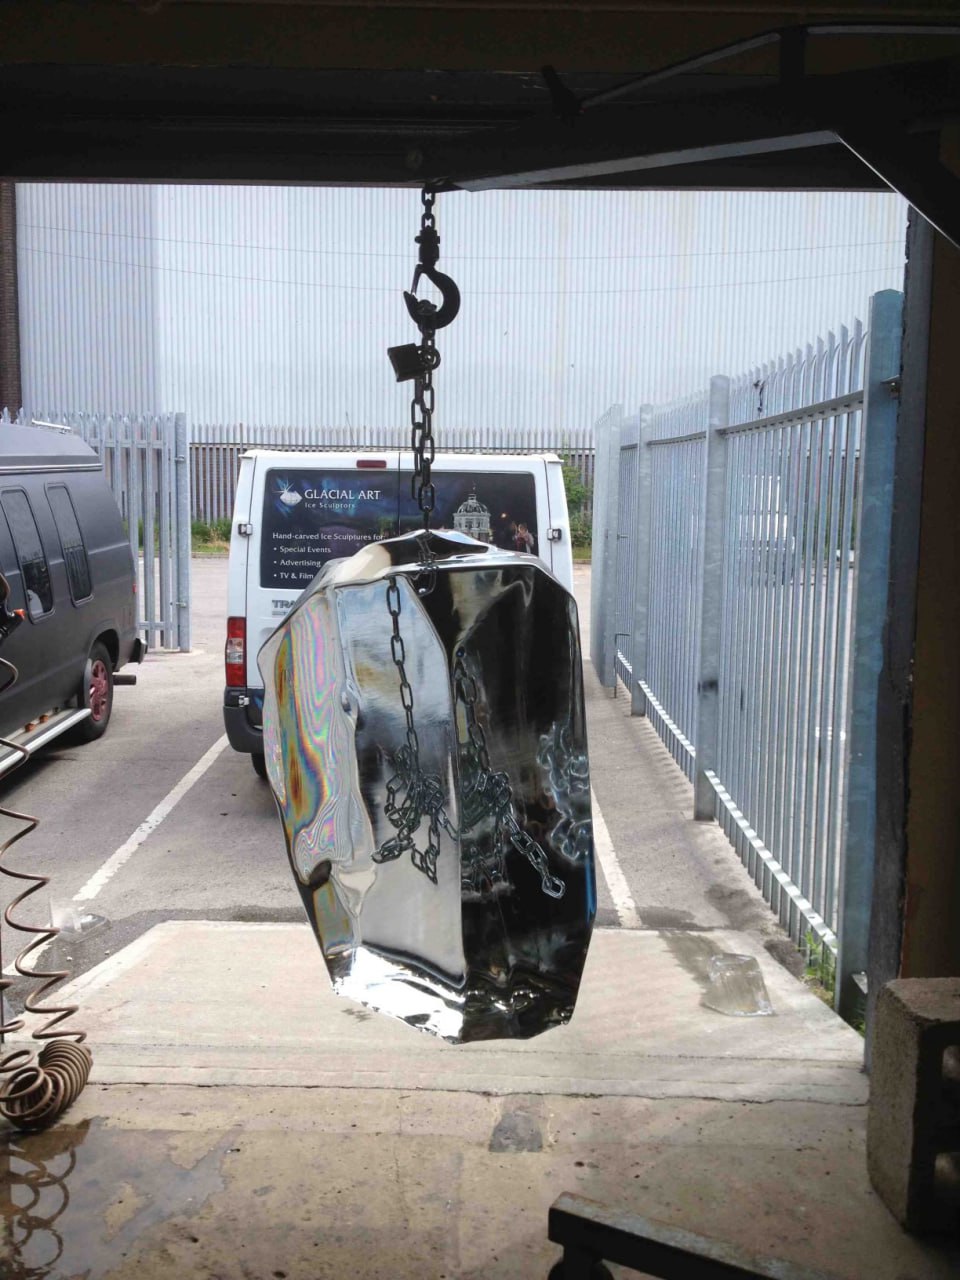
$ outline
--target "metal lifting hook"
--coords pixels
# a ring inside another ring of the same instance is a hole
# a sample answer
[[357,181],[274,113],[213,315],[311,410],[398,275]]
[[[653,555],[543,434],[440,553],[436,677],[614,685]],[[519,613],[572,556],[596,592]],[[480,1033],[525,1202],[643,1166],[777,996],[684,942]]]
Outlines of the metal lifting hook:
[[[404,300],[410,316],[423,334],[431,333],[450,324],[459,312],[461,299],[458,287],[452,278],[436,269],[439,253],[439,235],[435,228],[427,226],[422,228],[416,240],[420,247],[418,264],[415,269],[411,291],[404,291]],[[416,292],[419,282],[424,275],[441,294],[442,301],[439,309],[430,299],[417,299]]]

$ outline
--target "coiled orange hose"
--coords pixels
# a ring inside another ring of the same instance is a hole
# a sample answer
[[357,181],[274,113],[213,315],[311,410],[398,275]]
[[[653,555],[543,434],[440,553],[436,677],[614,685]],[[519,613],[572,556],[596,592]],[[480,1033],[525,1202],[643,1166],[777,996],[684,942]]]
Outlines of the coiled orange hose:
[[[42,1005],[43,997],[70,974],[68,970],[48,971],[23,967],[29,956],[57,937],[61,930],[53,926],[45,928],[23,924],[14,918],[14,910],[49,883],[48,877],[6,867],[3,862],[10,848],[36,828],[40,819],[0,805],[0,814],[26,824],[0,845],[0,873],[14,879],[28,882],[28,887],[15,897],[3,912],[3,919],[10,928],[32,935],[32,939],[18,954],[14,967],[18,976],[40,982],[24,999],[24,1011],[48,1018],[44,1025],[31,1033],[35,1040],[46,1041],[34,1061],[32,1047],[19,1048],[0,1058],[0,1104],[0,1114],[21,1130],[37,1130],[50,1124],[72,1104],[86,1084],[92,1064],[92,1054],[83,1044],[87,1033],[59,1026],[77,1012],[77,1005]],[[7,1021],[0,1019],[0,1032],[5,1037],[25,1025],[23,1017]],[[0,737],[0,743],[21,755],[17,768],[30,756],[24,747]],[[0,657],[0,665],[12,674],[0,693],[18,678],[17,667]],[[15,980],[0,973],[0,998]]]

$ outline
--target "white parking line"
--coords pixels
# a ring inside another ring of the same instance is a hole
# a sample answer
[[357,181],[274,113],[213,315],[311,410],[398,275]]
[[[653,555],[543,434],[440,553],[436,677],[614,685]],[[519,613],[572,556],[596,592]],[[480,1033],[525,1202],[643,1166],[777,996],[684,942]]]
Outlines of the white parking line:
[[146,840],[208,769],[227,745],[228,739],[224,734],[213,745],[167,794],[132,834],[104,863],[74,896],[74,902],[87,903],[93,900],[142,843]]
[[594,846],[595,852],[611,895],[621,927],[637,929],[641,927],[640,918],[625,877],[616,855],[611,837],[594,791],[591,788]]

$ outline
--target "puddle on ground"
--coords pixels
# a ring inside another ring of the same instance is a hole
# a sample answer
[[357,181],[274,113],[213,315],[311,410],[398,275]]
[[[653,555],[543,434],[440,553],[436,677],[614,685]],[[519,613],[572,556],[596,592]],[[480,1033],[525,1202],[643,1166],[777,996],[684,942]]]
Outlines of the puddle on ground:
[[656,930],[679,929],[696,932],[705,930],[706,926],[698,924],[692,914],[688,911],[649,905],[637,905],[637,912],[645,929]]
[[148,1230],[172,1218],[190,1221],[224,1185],[221,1163],[238,1138],[238,1129],[222,1137],[214,1147],[185,1167],[183,1155],[171,1151],[171,1143],[179,1135],[108,1128],[102,1120],[86,1120],[78,1124],[61,1124],[39,1135],[0,1131],[0,1274],[7,1280],[69,1280],[76,1276],[101,1277],[122,1264]]
[[713,957],[722,954],[722,950],[715,945],[706,934],[689,932],[685,930],[660,929],[659,934],[672,954],[687,973],[696,980],[705,993],[709,987],[710,963]]

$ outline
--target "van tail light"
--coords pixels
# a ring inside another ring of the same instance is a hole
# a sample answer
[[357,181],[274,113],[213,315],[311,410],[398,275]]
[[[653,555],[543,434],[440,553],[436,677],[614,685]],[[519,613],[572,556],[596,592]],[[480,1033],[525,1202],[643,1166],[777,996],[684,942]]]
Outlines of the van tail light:
[[242,617],[229,617],[227,621],[227,635],[225,647],[225,670],[227,687],[244,687],[246,683],[246,620]]

